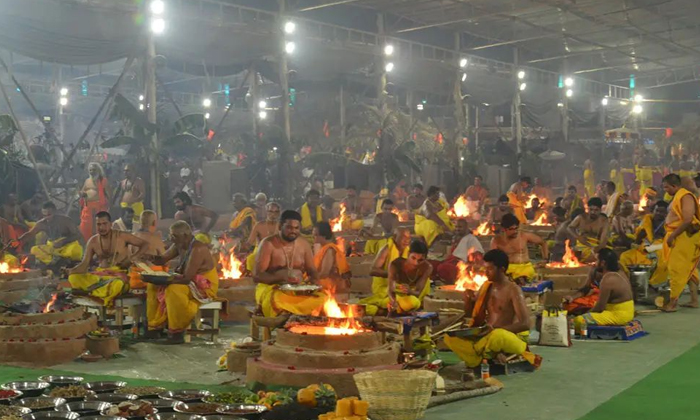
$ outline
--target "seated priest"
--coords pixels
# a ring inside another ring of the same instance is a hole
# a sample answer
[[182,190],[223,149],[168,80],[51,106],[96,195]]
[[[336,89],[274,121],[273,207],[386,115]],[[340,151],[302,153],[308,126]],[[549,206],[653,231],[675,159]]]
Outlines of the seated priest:
[[363,232],[367,240],[364,250],[365,254],[370,254],[375,255],[385,246],[399,224],[399,216],[392,212],[394,208],[394,202],[390,199],[385,199],[382,204],[382,209],[381,213],[376,214],[371,228],[367,231]]
[[246,262],[246,268],[251,274],[255,268],[255,256],[257,247],[262,240],[269,236],[276,235],[279,231],[279,219],[281,212],[281,208],[279,204],[275,202],[268,202],[265,207],[265,220],[257,222],[250,233],[247,242],[247,246],[252,250],[247,257]]
[[508,355],[519,355],[538,369],[543,358],[528,351],[528,342],[530,327],[530,312],[527,307],[520,287],[511,281],[506,273],[509,265],[508,255],[500,250],[491,250],[484,255],[485,271],[488,278],[477,293],[470,290],[464,291],[465,313],[471,313],[470,327],[482,329],[477,337],[464,338],[445,336],[443,341],[470,369],[479,366],[483,359],[495,359],[504,364]]
[[623,202],[618,213],[613,218],[611,224],[611,241],[613,246],[625,248],[629,248],[634,240],[635,239],[636,217],[634,210],[634,204],[628,200]]
[[581,258],[582,262],[593,262],[598,251],[606,246],[608,238],[609,224],[606,216],[601,214],[602,202],[601,198],[594,197],[588,200],[588,211],[574,219],[568,227],[571,236],[573,236],[577,238],[575,249],[581,252]]
[[507,273],[516,283],[521,284],[529,283],[535,279],[537,275],[535,268],[530,259],[528,244],[532,243],[541,247],[543,261],[549,260],[549,250],[547,244],[539,235],[528,232],[523,232],[519,229],[520,225],[519,219],[514,214],[507,214],[503,216],[501,223],[502,233],[493,237],[491,244],[491,249],[497,249],[507,253],[509,260],[509,265]]
[[36,223],[30,230],[18,239],[21,244],[29,242],[42,232],[48,241],[44,244],[31,247],[30,251],[39,265],[54,270],[66,265],[75,263],[81,260],[83,253],[83,249],[80,243],[82,236],[77,225],[71,218],[57,213],[55,203],[48,201],[42,205],[42,212],[43,218]]
[[257,222],[257,208],[249,204],[244,195],[240,193],[233,194],[233,204],[236,211],[229,225],[229,234],[234,237],[245,239],[249,237],[250,233]]
[[280,290],[280,286],[287,284],[318,283],[318,273],[315,265],[311,244],[301,234],[302,215],[292,210],[286,210],[280,216],[280,232],[261,241],[256,252],[256,261],[254,279],[257,284],[256,289],[256,303],[261,313],[267,317],[274,317],[282,314],[289,313],[296,315],[319,315],[325,302],[325,294],[300,295],[290,294]]
[[319,222],[324,220],[323,210],[321,206],[321,196],[318,190],[311,189],[306,194],[306,201],[299,210],[301,217],[301,233],[306,239],[311,240],[311,237],[314,226]]
[[514,214],[512,208],[509,203],[509,199],[507,195],[501,195],[498,199],[498,204],[490,209],[488,217],[488,221],[493,228],[497,234],[500,230],[500,225],[502,217],[506,214]]
[[391,263],[399,257],[408,258],[409,246],[411,242],[411,236],[407,228],[397,228],[392,238],[389,238],[387,244],[379,251],[374,260],[370,275],[373,276],[372,283],[372,295],[359,301],[362,304],[367,305],[367,315],[375,315],[379,308],[383,306],[388,296],[388,285],[389,267]]
[[314,256],[314,263],[315,267],[318,272],[319,282],[324,289],[332,294],[339,293],[349,293],[350,289],[350,280],[352,276],[345,254],[345,250],[335,243],[331,225],[327,222],[319,222],[314,229],[314,237],[315,243],[320,247]]
[[567,186],[567,191],[562,201],[561,205],[567,212],[567,218],[571,218],[571,216],[575,210],[580,208],[584,210],[584,205],[583,201],[579,195],[578,195],[576,186],[572,185]]
[[[158,219],[156,213],[150,210],[144,210],[141,215],[139,228],[133,235],[147,242],[147,249],[143,255],[144,262],[150,265],[151,269],[155,271],[167,271],[167,266],[159,266],[154,264],[155,260],[165,254],[166,248],[162,238],[161,232],[157,230],[157,225]],[[131,267],[129,276],[131,289],[143,289],[147,288],[147,284],[143,282],[141,274],[143,270],[139,267]],[[137,250],[131,250],[133,254]]]
[[[0,243],[4,245],[5,244],[13,242],[15,238],[11,228],[11,224],[4,218],[0,217]],[[14,255],[7,251],[7,249],[2,249],[0,252],[0,263],[6,264],[11,268],[16,268],[20,266],[20,262],[18,258]]]
[[484,251],[481,243],[468,228],[468,224],[466,219],[458,219],[455,223],[455,230],[452,242],[451,251],[445,260],[441,262],[437,262],[434,266],[439,277],[448,283],[455,283],[459,272],[458,265],[459,262],[468,263],[480,263],[483,258]]
[[361,203],[360,197],[358,195],[357,187],[351,185],[347,187],[347,196],[341,201],[341,205],[345,207],[348,218],[342,222],[342,230],[361,230],[364,226],[363,216],[364,212]]
[[170,228],[170,236],[173,243],[163,256],[154,258],[154,262],[162,266],[176,258],[180,261],[175,271],[176,274],[167,286],[163,286],[151,284],[147,284],[147,314],[149,335],[156,336],[167,326],[170,344],[179,344],[184,342],[184,333],[196,315],[200,305],[208,303],[216,298],[218,290],[219,280],[216,263],[207,245],[200,241],[196,240],[190,225],[183,221],[177,221]]
[[[122,293],[128,290],[128,280],[126,272],[134,261],[138,261],[148,248],[146,241],[129,233],[112,229],[112,221],[109,212],[98,212],[95,217],[97,233],[88,240],[81,263],[69,271],[68,279],[73,289],[85,292],[94,297],[102,299],[105,306],[111,306],[113,300]],[[93,271],[89,271],[95,257],[97,264]],[[132,254],[130,246],[136,251]]]
[[427,197],[419,211],[415,217],[415,231],[416,235],[423,237],[429,248],[437,238],[442,234],[446,232],[451,232],[454,228],[447,214],[449,205],[440,197],[440,189],[436,186],[431,186],[428,190]]
[[621,254],[619,258],[620,267],[625,273],[629,275],[629,266],[638,265],[653,266],[654,260],[658,263],[648,282],[652,285],[657,285],[666,281],[668,276],[667,266],[668,262],[665,258],[659,258],[660,252],[662,248],[665,235],[665,222],[668,212],[668,204],[664,201],[659,201],[655,203],[652,214],[646,214],[637,228],[635,232],[635,241],[632,249],[626,251]]
[[432,265],[427,261],[428,247],[422,240],[414,240],[409,247],[408,258],[400,257],[391,262],[389,267],[388,288],[388,297],[382,304],[382,308],[386,309],[391,313],[405,314],[418,310],[422,305],[423,298],[430,293],[430,282],[429,278],[432,273]]
[[634,305],[632,288],[629,279],[621,272],[617,256],[611,248],[603,248],[598,252],[596,270],[601,274],[599,298],[590,312],[578,316],[574,319],[575,329],[580,332],[582,324],[606,326],[623,326],[634,319]]

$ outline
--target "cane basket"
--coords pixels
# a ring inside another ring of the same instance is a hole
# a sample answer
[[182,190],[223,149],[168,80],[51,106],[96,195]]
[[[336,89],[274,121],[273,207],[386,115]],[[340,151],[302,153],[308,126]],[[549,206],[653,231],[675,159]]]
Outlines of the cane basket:
[[361,399],[369,402],[369,417],[373,420],[416,420],[422,418],[428,405],[435,382],[437,373],[425,370],[385,370],[366,372],[354,375],[354,379],[360,394]]

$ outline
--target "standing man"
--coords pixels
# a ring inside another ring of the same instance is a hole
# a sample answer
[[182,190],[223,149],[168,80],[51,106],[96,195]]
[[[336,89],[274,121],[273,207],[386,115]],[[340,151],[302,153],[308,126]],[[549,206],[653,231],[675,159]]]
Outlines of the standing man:
[[605,209],[605,214],[610,220],[620,211],[620,207],[622,202],[621,198],[622,194],[617,191],[615,183],[609,180],[605,185],[605,190],[608,197],[609,197]]
[[626,191],[623,174],[618,160],[614,159],[610,161],[610,181],[614,183],[616,188],[616,192],[623,195]]
[[454,227],[447,213],[448,207],[447,203],[440,198],[440,188],[436,186],[431,186],[428,190],[427,197],[420,209],[420,212],[416,214],[415,223],[415,231],[416,235],[423,237],[429,248],[442,233],[454,231]]
[[483,359],[496,359],[502,363],[506,363],[508,355],[519,355],[538,369],[543,358],[528,351],[528,342],[530,327],[530,314],[520,287],[511,281],[506,272],[509,266],[508,254],[500,250],[490,250],[484,257],[486,275],[489,279],[482,286],[477,295],[471,290],[465,291],[465,313],[471,314],[470,328],[480,328],[479,335],[473,338],[444,337],[445,344],[471,369],[480,365]]
[[477,212],[483,214],[484,210],[488,204],[489,196],[489,190],[482,186],[483,179],[480,175],[476,175],[474,179],[474,183],[466,189],[465,194],[468,203],[472,203],[469,209],[471,213]]
[[[138,261],[148,248],[146,241],[129,233],[113,230],[111,217],[108,212],[100,212],[95,216],[96,220],[97,233],[88,240],[82,262],[69,271],[69,281],[72,288],[87,292],[92,296],[102,299],[105,306],[111,306],[113,299],[129,288],[126,270],[131,266],[133,261]],[[98,267],[92,273],[88,271],[94,257],[97,261]],[[132,256],[129,245],[138,250]]]
[[251,231],[257,222],[256,217],[256,209],[249,205],[244,195],[240,193],[233,194],[233,204],[236,211],[229,226],[229,232],[233,237],[248,238]]
[[584,168],[583,177],[584,181],[585,191],[588,197],[591,198],[595,196],[596,190],[595,176],[591,159],[587,159],[584,163]]
[[301,217],[301,232],[307,239],[311,238],[313,228],[318,222],[323,221],[323,212],[321,206],[320,194],[317,190],[311,189],[306,194],[306,201],[299,210]]
[[367,305],[368,315],[376,315],[376,311],[384,304],[388,294],[388,283],[389,267],[392,261],[400,257],[407,258],[409,246],[411,241],[411,235],[407,228],[397,228],[392,238],[389,239],[386,245],[379,251],[374,260],[370,275],[373,276],[372,283],[372,295],[361,300],[360,303]]
[[455,230],[453,238],[451,252],[447,258],[436,266],[436,271],[439,277],[449,283],[455,283],[459,271],[457,266],[459,262],[468,263],[481,261],[484,253],[483,247],[479,241],[468,228],[468,222],[464,219],[457,219],[455,223]]
[[591,262],[595,260],[595,256],[602,248],[606,247],[609,229],[609,224],[606,216],[601,214],[602,202],[599,198],[595,197],[588,200],[588,212],[577,217],[568,227],[570,235],[576,237],[576,249],[582,253],[582,262]]
[[525,207],[528,200],[528,196],[527,192],[531,186],[532,182],[530,177],[524,176],[516,183],[512,184],[507,194],[509,200],[509,204],[513,210],[513,214],[517,217],[521,224],[527,224],[527,219],[525,213]]
[[177,220],[182,220],[188,223],[194,231],[196,239],[208,245],[212,242],[209,233],[216,223],[219,217],[217,213],[209,209],[202,206],[193,204],[192,200],[186,192],[181,191],[176,193],[173,199],[177,211],[174,217]]
[[119,184],[115,198],[119,200],[121,208],[129,208],[133,209],[134,215],[134,222],[139,223],[141,215],[144,210],[143,200],[144,202],[146,188],[143,180],[137,176],[131,163],[124,166],[124,174],[125,178]]
[[85,240],[89,240],[93,235],[95,231],[96,214],[100,212],[106,212],[109,210],[110,196],[111,193],[109,185],[101,165],[95,162],[91,162],[88,166],[89,177],[86,179],[80,192],[81,216],[80,230]]
[[184,334],[197,313],[200,305],[216,298],[219,280],[216,264],[207,246],[194,238],[191,227],[185,221],[177,221],[170,228],[171,246],[162,257],[155,257],[156,264],[163,266],[173,259],[178,258],[179,263],[174,277],[166,287],[152,284],[147,284],[147,314],[149,335],[159,334],[167,324],[169,337],[168,344],[184,344]]
[[665,223],[668,212],[668,204],[664,201],[658,201],[654,206],[653,213],[645,215],[635,232],[635,242],[631,249],[622,253],[619,258],[619,262],[622,270],[629,274],[629,267],[633,265],[642,265],[653,266],[654,259],[657,262],[656,267],[649,280],[649,284],[655,286],[663,283],[668,280],[668,273],[667,268],[668,262],[665,258],[660,258],[663,247],[663,242],[666,234],[665,229]]
[[670,301],[663,306],[662,310],[666,312],[674,312],[678,310],[678,299],[687,284],[691,295],[690,302],[680,306],[694,308],[698,308],[698,278],[697,269],[700,258],[700,210],[697,197],[686,189],[681,187],[681,178],[676,174],[670,174],[663,178],[663,187],[665,192],[673,197],[666,220],[665,228],[666,234],[663,245],[663,258],[668,262],[668,271],[671,290]]
[[503,216],[501,223],[503,233],[494,237],[491,242],[491,249],[497,249],[503,251],[508,255],[509,263],[507,273],[516,283],[521,284],[528,283],[535,279],[537,274],[530,258],[528,246],[531,243],[540,246],[542,253],[543,261],[549,260],[549,252],[547,244],[540,236],[529,232],[523,232],[519,230],[520,223],[516,216],[509,214]]
[[58,214],[55,204],[48,200],[42,207],[42,214],[44,217],[35,224],[33,228],[19,238],[19,243],[27,243],[41,232],[47,237],[48,241],[43,245],[32,246],[30,251],[39,263],[54,268],[58,268],[64,263],[77,262],[82,259],[83,249],[80,243],[81,235],[77,226],[72,219],[66,216]]
[[286,284],[299,284],[303,282],[318,284],[318,273],[314,263],[314,259],[311,245],[306,239],[301,237],[301,221],[302,217],[297,211],[287,210],[282,213],[280,220],[280,234],[262,239],[256,254],[256,263],[254,279],[257,284],[256,289],[256,302],[259,309],[265,317],[274,317],[284,313],[289,313],[297,315],[318,315],[323,307],[325,300],[325,296],[319,293],[311,295],[295,295],[279,290],[279,286]]

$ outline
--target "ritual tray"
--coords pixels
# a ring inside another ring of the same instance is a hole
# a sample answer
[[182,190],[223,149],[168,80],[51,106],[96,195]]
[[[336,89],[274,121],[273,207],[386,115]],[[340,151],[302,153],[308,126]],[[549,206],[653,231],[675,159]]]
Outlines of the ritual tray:
[[149,283],[160,286],[165,286],[169,285],[172,277],[171,275],[160,275],[146,274],[142,273],[141,275],[143,282]]
[[486,331],[487,327],[483,326],[484,327],[474,327],[456,330],[450,331],[446,334],[451,337],[464,338],[471,338],[480,336],[484,332]]
[[305,285],[285,284],[280,286],[279,290],[287,293],[300,294],[300,295],[305,294],[312,294],[320,290],[322,286],[314,285]]

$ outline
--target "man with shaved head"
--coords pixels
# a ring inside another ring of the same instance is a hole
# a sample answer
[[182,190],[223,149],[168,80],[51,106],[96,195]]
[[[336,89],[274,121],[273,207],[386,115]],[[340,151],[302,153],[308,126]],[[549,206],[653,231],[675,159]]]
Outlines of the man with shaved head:
[[144,210],[144,206],[143,201],[145,197],[145,184],[143,180],[136,175],[133,165],[127,164],[124,168],[124,174],[125,178],[120,182],[115,198],[120,200],[120,206],[123,208],[131,207],[134,211],[134,222],[138,224],[140,221],[140,217]]

